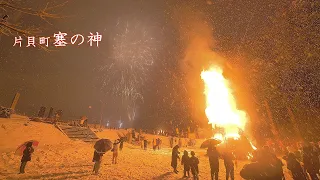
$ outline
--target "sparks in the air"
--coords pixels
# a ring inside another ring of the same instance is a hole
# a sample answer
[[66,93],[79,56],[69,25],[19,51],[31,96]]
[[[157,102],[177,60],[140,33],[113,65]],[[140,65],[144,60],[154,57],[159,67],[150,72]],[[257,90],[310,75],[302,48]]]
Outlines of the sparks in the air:
[[112,53],[108,55],[108,61],[110,61],[100,68],[100,72],[102,72],[102,89],[111,94],[130,101],[143,100],[143,97],[141,92],[141,88],[149,77],[150,68],[154,65],[154,60],[158,54],[158,49],[159,42],[155,35],[154,29],[151,25],[144,24],[140,21],[136,19],[131,19],[128,21],[118,20],[114,27],[115,34],[112,35],[112,39],[109,40],[112,45]]

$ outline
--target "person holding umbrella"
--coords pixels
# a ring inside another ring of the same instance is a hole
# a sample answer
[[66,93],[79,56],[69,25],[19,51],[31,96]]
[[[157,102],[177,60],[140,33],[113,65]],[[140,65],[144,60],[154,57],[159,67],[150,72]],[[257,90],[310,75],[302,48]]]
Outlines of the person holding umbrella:
[[112,142],[108,139],[101,139],[97,141],[94,146],[95,152],[94,150],[93,162],[95,162],[93,170],[93,172],[97,175],[99,171],[102,159],[103,154],[110,150],[111,150],[112,146]]
[[100,167],[102,159],[103,153],[98,153],[96,150],[94,151],[93,162],[95,162],[93,169],[93,172],[97,175],[99,172]]
[[24,174],[25,172],[25,168],[28,161],[31,161],[31,155],[34,151],[34,148],[32,146],[33,142],[27,142],[25,146],[26,147],[23,151],[23,155],[21,161],[20,170],[20,174]]
[[218,180],[219,166],[219,156],[220,156],[218,151],[217,150],[215,146],[221,143],[223,141],[216,139],[207,139],[201,144],[200,148],[208,148],[207,150],[207,154],[209,158],[209,162],[211,171],[211,179],[214,180]]

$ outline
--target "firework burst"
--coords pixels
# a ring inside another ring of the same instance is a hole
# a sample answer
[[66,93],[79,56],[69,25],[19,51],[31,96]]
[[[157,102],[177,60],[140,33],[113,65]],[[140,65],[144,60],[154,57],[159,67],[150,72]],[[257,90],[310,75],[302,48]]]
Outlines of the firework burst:
[[142,89],[148,77],[150,69],[153,65],[158,52],[159,42],[153,33],[155,33],[152,26],[147,26],[137,20],[133,20],[125,22],[118,20],[114,28],[114,32],[116,32],[110,39],[112,46],[111,56],[109,55],[106,62],[99,70],[102,75],[102,84],[101,89],[105,92],[114,96],[117,96],[127,103],[131,102],[129,106],[133,109],[135,109],[137,99],[143,101]]

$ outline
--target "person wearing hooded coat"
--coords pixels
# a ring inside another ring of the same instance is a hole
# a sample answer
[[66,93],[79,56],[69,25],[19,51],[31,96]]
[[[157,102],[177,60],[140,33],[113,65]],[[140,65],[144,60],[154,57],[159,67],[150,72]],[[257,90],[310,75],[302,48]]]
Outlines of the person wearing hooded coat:
[[284,178],[282,168],[282,163],[280,159],[274,157],[276,156],[267,151],[263,150],[260,150],[255,153],[256,157],[253,158],[255,158],[255,162],[248,164],[245,165],[240,172],[240,176],[244,179],[253,180],[283,180]]
[[23,150],[23,155],[21,161],[20,170],[20,174],[26,173],[25,172],[25,168],[28,161],[31,161],[31,155],[34,151],[34,148],[32,146],[32,142],[28,142],[26,145],[26,147],[24,151]]
[[264,158],[263,162],[266,164],[270,164],[268,165],[272,166],[272,172],[270,173],[272,177],[276,180],[283,180],[285,179],[282,166],[283,167],[284,166],[283,162],[272,152],[268,146],[264,146],[262,150],[263,156],[264,154]]
[[211,171],[211,179],[213,180],[215,180],[213,179],[218,180],[219,166],[219,154],[216,148],[217,147],[211,146],[210,145],[208,149],[207,150],[207,154],[209,158],[209,162]]
[[189,178],[190,176],[190,156],[189,158],[188,153],[185,149],[184,151],[184,155],[182,157],[181,161],[181,165],[185,166],[184,167],[184,176],[182,177],[187,177],[187,174]]
[[307,180],[307,179],[304,172],[302,167],[300,163],[296,158],[294,154],[295,153],[289,153],[288,155],[283,158],[285,159],[287,163],[287,167],[291,172],[293,180]]
[[181,153],[178,151],[179,147],[179,145],[177,145],[173,147],[172,152],[172,156],[171,165],[173,168],[175,173],[177,174],[179,171],[177,169],[178,159],[180,160],[179,154]]
[[198,169],[199,160],[196,156],[195,158],[195,154],[194,151],[191,151],[190,165],[191,171],[193,175],[194,180],[198,180],[199,178],[199,167]]

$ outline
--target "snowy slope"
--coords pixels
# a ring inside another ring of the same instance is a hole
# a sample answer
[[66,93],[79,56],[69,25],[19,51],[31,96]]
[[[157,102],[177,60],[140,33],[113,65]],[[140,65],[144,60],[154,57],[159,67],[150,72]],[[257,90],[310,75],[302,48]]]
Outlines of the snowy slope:
[[[123,180],[128,179],[132,180],[155,179],[181,179],[183,168],[179,165],[180,174],[174,174],[170,166],[171,156],[171,149],[167,148],[157,151],[151,149],[143,150],[138,146],[129,145],[125,143],[123,151],[119,153],[118,164],[111,164],[112,154],[110,151],[103,156],[103,162],[100,171],[100,175],[96,176],[91,174],[93,165],[92,161],[93,151],[93,145],[79,141],[72,141],[68,139],[59,131],[49,124],[38,123],[34,122],[27,123],[27,120],[17,120],[0,119],[0,179],[85,179],[89,180],[100,179],[112,179]],[[29,139],[36,139],[40,141],[40,144],[33,155],[32,161],[27,164],[26,170],[26,174],[20,175],[18,172],[21,157],[14,155],[14,151],[17,145]],[[210,170],[207,157],[205,155],[205,150],[199,149],[193,149],[200,160],[200,179],[210,179]],[[102,132],[97,133],[100,138],[109,138],[113,140],[117,138],[117,130],[107,130]],[[239,162],[236,172],[236,179],[240,179],[239,172],[246,162]],[[223,163],[221,160],[219,179],[225,179]],[[155,136],[147,135],[150,140]],[[291,179],[288,175],[286,179]],[[179,149],[182,152],[184,148]]]

